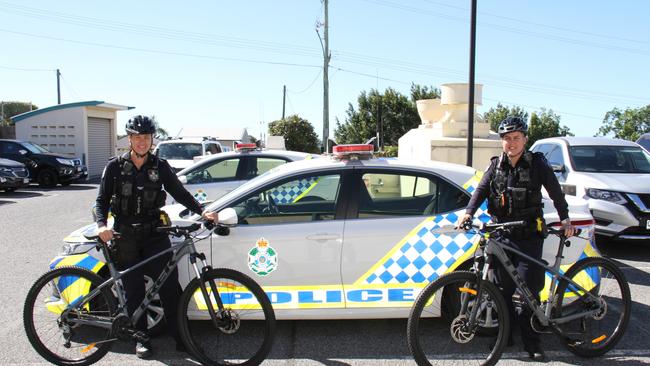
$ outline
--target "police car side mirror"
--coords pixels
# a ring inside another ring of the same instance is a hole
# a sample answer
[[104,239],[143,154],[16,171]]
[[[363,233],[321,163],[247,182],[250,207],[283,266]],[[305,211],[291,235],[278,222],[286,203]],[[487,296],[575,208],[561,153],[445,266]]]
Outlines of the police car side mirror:
[[561,173],[565,172],[565,168],[564,164],[558,163],[552,163],[551,165],[553,172],[556,172]]
[[218,222],[221,224],[229,226],[233,226],[237,225],[238,221],[238,219],[236,211],[232,208],[225,208],[218,213]]
[[187,176],[185,175],[181,175],[179,176],[178,177],[179,181],[183,184],[187,184],[188,180],[187,181]]

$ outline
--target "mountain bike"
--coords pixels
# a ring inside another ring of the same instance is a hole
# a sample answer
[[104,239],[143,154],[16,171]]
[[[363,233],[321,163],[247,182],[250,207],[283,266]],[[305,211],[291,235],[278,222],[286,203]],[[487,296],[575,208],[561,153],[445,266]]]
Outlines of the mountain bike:
[[[167,250],[119,272],[113,262],[110,243],[96,243],[105,256],[111,277],[105,280],[89,270],[73,266],[54,269],[41,276],[29,290],[24,307],[23,319],[27,337],[36,351],[49,362],[59,365],[88,365],[100,360],[117,340],[130,342],[146,340],[147,335],[132,326],[142,317],[165,281],[184,256],[188,256],[190,269],[195,276],[185,288],[179,300],[178,321],[179,334],[188,352],[198,361],[207,365],[257,365],[263,361],[272,347],[276,325],[274,311],[268,297],[255,281],[241,272],[224,268],[213,269],[206,261],[205,255],[197,251],[194,243],[210,236],[213,230],[219,235],[227,235],[230,227],[222,224],[212,225],[204,224],[207,229],[198,234],[193,233],[203,227],[199,222],[186,226],[173,226],[156,228],[160,232],[185,239]],[[128,315],[121,278],[149,262],[171,251],[172,255],[165,268],[145,295],[144,299],[132,316]],[[97,241],[98,235],[86,237]],[[207,235],[198,237],[207,230]]]
[[[559,237],[559,245],[553,265],[533,258],[509,245],[507,235],[510,230],[528,225],[522,221],[508,223],[476,225],[468,223],[462,228],[480,235],[478,247],[475,253],[474,264],[470,271],[456,271],[442,276],[426,286],[418,296],[410,312],[407,328],[409,348],[418,365],[444,364],[463,359],[465,364],[494,365],[500,358],[508,340],[511,327],[506,300],[499,289],[493,281],[492,263],[497,260],[513,280],[520,296],[523,305],[532,310],[531,325],[535,331],[542,333],[554,333],[571,352],[582,357],[593,357],[601,355],[613,348],[624,334],[630,317],[631,301],[629,286],[623,273],[612,260],[601,257],[588,257],[577,261],[564,273],[560,270],[564,248],[572,245],[561,230],[549,228],[549,233]],[[550,280],[547,299],[540,303],[534,296],[508,257],[509,252],[545,269]]]

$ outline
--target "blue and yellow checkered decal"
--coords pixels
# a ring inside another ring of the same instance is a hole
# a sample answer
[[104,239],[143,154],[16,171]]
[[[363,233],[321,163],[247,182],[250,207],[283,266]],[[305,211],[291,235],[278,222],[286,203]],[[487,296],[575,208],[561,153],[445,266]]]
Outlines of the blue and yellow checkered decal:
[[[59,314],[69,306],[74,304],[89,292],[90,288],[90,282],[77,276],[63,276],[56,280],[56,285],[58,292],[58,296],[54,296],[46,301],[46,308],[53,313]],[[96,273],[106,264],[87,254],[77,254],[79,255],[63,256],[55,258],[50,264],[51,269],[59,268],[69,266],[75,266],[87,269]]]
[[271,191],[270,196],[276,204],[284,204],[296,202],[311,190],[318,182],[318,178],[307,178],[289,182],[286,184],[282,185]]
[[[460,215],[464,215],[464,209],[451,213],[433,216],[424,220],[410,232],[395,246],[374,266],[356,281],[354,285],[367,284],[395,284],[414,283],[418,284],[431,282],[446,273],[453,270],[466,260],[474,251],[473,247],[478,243],[479,236],[475,234],[459,233],[453,235],[436,233],[439,228],[455,225]],[[483,173],[479,172],[462,186],[471,193],[478,184]],[[483,222],[487,222],[491,219],[487,213],[487,204],[484,202],[475,215]]]

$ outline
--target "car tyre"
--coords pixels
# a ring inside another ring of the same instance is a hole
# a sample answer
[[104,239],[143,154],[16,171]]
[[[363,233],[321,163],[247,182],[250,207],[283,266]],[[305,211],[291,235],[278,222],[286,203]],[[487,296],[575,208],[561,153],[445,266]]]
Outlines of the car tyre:
[[51,188],[56,186],[58,182],[57,173],[50,169],[46,169],[44,170],[43,170],[38,173],[37,180],[39,184],[42,188]]
[[17,189],[14,187],[7,187],[9,188],[4,188],[5,192],[10,193],[15,191]]

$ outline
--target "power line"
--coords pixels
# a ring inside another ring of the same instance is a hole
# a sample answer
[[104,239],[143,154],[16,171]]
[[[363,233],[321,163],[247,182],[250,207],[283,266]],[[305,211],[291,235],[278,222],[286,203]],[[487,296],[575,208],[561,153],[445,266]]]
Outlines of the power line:
[[[531,31],[482,21],[477,25],[483,27],[488,27],[503,31],[540,38],[558,41],[573,44],[598,48],[609,50],[619,51],[641,55],[650,56],[650,50],[641,50],[634,48],[625,47],[614,45],[606,45],[594,42],[553,35]],[[364,0],[364,1],[378,5],[415,13],[421,15],[428,15],[444,19],[460,22],[467,23],[468,19],[464,17],[451,16],[447,14],[432,11],[425,9],[399,4],[384,0]]]
[[106,44],[94,42],[81,41],[55,37],[39,35],[22,32],[18,32],[0,28],[0,32],[8,33],[31,37],[65,42],[85,45],[98,47],[118,49],[132,51],[179,56],[226,61],[231,61],[261,64],[265,64],[287,66],[305,67],[314,68],[320,68],[320,65],[314,65],[291,63],[283,62],[265,61],[237,58],[203,55],[181,52],[158,50],[133,47],[122,46]]
[[[609,39],[617,41],[633,42],[643,44],[650,44],[649,41],[628,38],[596,33],[583,31],[574,29],[556,26],[532,21],[529,19],[524,20],[520,19],[487,12],[479,11],[479,14],[524,24],[528,26],[532,25],[556,30],[584,35]],[[468,12],[469,8],[442,3],[437,1],[427,0],[421,0],[428,3],[460,10],[464,12]]]
[[[115,31],[125,31],[155,37],[172,39],[191,40],[204,43],[225,45],[229,47],[263,50],[294,55],[300,54],[310,56],[318,56],[316,49],[278,43],[266,42],[209,34],[180,31],[166,28],[110,21],[96,18],[77,16],[35,8],[22,6],[0,1],[0,5],[26,16],[36,17],[94,28],[105,29]],[[368,66],[381,67],[406,72],[438,76],[464,77],[466,72],[425,65],[405,62],[401,60],[393,60],[341,51],[334,51],[337,60]],[[559,86],[548,85],[490,75],[481,75],[482,78],[500,86],[531,91],[553,94],[561,94],[576,97],[592,99],[593,97],[600,98],[641,101],[645,102],[648,98],[641,98],[634,96],[597,92]],[[307,66],[290,63],[278,63],[244,59],[197,55],[187,53],[149,50],[140,48],[104,45],[95,43],[71,40],[59,39],[59,40],[83,44],[165,54],[243,62],[262,63],[291,66]],[[401,5],[383,0],[364,0],[377,4],[420,13],[425,12],[435,16],[466,22],[466,18],[450,17],[444,14],[427,11],[423,9]],[[14,32],[20,34],[41,37],[47,37],[24,33]],[[465,10],[461,7],[450,5],[448,7]],[[48,39],[57,39],[50,36]],[[524,31],[515,30],[520,33]]]
[[320,69],[314,78],[309,84],[307,87],[297,92],[287,88],[287,91],[293,94],[301,94],[305,92],[311,88],[313,86],[320,76],[322,72]]
[[6,66],[0,66],[0,68],[5,69],[21,71],[32,72],[52,72],[57,70],[55,69],[35,69],[25,68],[21,68]]

